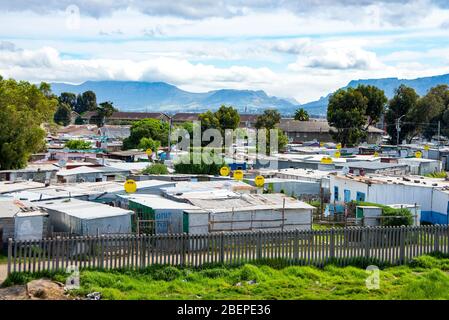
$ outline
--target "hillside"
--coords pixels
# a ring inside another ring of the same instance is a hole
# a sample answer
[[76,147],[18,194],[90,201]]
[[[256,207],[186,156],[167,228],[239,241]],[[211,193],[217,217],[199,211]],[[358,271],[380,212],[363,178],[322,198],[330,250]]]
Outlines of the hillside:
[[180,111],[187,112],[194,112],[203,111],[209,109],[216,110],[222,104],[235,106],[240,112],[255,113],[260,112],[267,108],[276,108],[283,113],[293,113],[299,105],[280,98],[269,96],[263,91],[222,89],[203,93],[195,93],[182,90],[172,85],[162,82],[115,81],[89,81],[76,85],[61,83],[51,83],[52,91],[58,95],[62,92],[67,92],[80,93],[89,90],[96,92],[98,102],[108,100],[113,102],[116,107],[122,111],[153,111],[176,112]]
[[[430,88],[440,84],[445,84],[449,85],[449,73],[444,75],[418,78],[409,80],[409,79],[388,78],[378,79],[351,80],[345,88],[350,87],[356,87],[360,84],[367,85],[373,85],[385,91],[386,96],[390,98],[394,95],[394,91],[399,85],[403,84],[414,88],[419,95],[424,95]],[[316,101],[306,103],[301,106],[310,112],[316,114],[326,114],[328,101],[330,94],[326,95],[328,96],[323,97]]]

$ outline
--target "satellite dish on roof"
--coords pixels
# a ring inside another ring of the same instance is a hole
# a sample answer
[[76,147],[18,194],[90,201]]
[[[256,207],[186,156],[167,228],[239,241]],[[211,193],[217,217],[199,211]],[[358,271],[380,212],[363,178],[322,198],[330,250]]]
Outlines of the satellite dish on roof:
[[342,169],[342,171],[344,174],[348,174],[349,172],[350,171],[348,166],[344,166]]
[[58,164],[61,168],[66,166],[67,162],[65,159],[60,159],[58,162]]

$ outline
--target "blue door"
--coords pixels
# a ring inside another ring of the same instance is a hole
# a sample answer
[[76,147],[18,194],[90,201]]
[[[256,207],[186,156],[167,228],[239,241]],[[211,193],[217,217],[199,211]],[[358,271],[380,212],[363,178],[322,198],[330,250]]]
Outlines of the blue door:
[[345,188],[344,193],[344,202],[350,202],[350,190],[346,190]]
[[338,186],[334,186],[334,199],[336,202],[339,201],[339,190]]
[[356,201],[364,202],[365,200],[365,193],[361,192],[357,192],[356,199]]

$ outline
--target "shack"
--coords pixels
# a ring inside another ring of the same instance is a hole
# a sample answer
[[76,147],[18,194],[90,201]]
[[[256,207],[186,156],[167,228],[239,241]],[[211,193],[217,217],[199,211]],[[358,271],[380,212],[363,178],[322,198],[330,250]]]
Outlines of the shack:
[[132,211],[110,206],[104,204],[80,200],[70,198],[68,199],[50,200],[34,202],[34,205],[45,209],[49,213],[50,223],[53,231],[67,233],[77,235],[118,234],[131,232],[131,221]]

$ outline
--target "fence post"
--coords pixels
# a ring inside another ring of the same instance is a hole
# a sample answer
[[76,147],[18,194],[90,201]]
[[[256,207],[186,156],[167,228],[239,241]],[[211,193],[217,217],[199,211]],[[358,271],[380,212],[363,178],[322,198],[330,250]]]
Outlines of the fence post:
[[262,256],[262,231],[260,230],[258,231],[257,244],[257,260],[260,260]]
[[224,232],[221,232],[220,235],[220,263],[223,264],[224,262]]
[[186,251],[186,233],[182,233],[181,236],[181,266],[183,266],[185,265]]
[[333,227],[330,230],[330,253],[329,253],[331,261],[335,258],[335,231]]
[[294,258],[294,262],[297,263],[299,259],[299,236],[300,230],[298,229],[296,229],[294,243],[294,253],[293,251]]
[[434,250],[435,252],[439,252],[439,234],[440,236],[439,228],[440,230],[439,225],[435,225],[434,227],[433,225],[434,242]]
[[13,242],[12,238],[9,238],[8,241],[8,260],[7,271],[7,275],[9,276],[11,272],[12,253],[12,242]]
[[370,231],[369,227],[367,227],[364,229],[364,233],[365,251],[365,258],[369,258],[370,256],[370,238]]
[[401,226],[400,229],[400,264],[403,264],[405,261],[405,241],[404,230],[404,226]]

